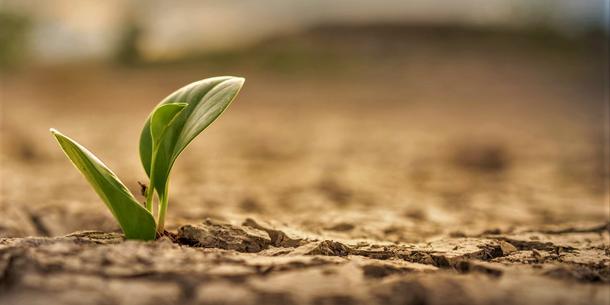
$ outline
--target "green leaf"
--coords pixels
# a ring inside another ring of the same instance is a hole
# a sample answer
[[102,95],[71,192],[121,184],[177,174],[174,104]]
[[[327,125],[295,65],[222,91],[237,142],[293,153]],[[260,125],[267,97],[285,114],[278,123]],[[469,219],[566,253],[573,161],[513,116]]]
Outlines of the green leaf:
[[155,109],[151,115],[151,121],[150,128],[153,145],[153,148],[158,143],[162,136],[164,132],[173,120],[187,105],[186,103],[172,103],[161,105]]
[[151,213],[141,206],[130,192],[121,182],[115,174],[94,155],[84,147],[55,129],[50,129],[51,133],[56,139],[68,158],[71,160],[74,165],[85,177],[107,206],[115,218],[119,223],[127,239],[153,240],[156,236],[156,227],[154,219]]
[[193,139],[221,115],[223,111],[227,108],[237,95],[244,82],[244,78],[226,76],[206,79],[192,83],[176,91],[163,100],[156,109],[163,105],[178,103],[186,103],[187,105],[172,121],[165,129],[163,136],[159,139],[159,143],[153,145],[153,135],[157,127],[152,126],[151,122],[153,115],[149,116],[142,131],[140,138],[140,157],[144,168],[151,181],[151,185],[157,192],[162,201],[166,201],[167,183],[172,166],[179,155]]

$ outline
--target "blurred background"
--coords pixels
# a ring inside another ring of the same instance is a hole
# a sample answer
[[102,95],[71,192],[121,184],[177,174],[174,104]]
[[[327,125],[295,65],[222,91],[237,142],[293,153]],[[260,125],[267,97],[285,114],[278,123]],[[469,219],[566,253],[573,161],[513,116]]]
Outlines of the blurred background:
[[59,235],[82,229],[116,230],[113,220],[78,172],[72,169],[48,133],[48,127],[55,127],[98,154],[136,194],[139,181],[147,182],[136,152],[141,125],[157,102],[176,89],[195,80],[218,75],[246,76],[245,88],[226,114],[194,143],[179,160],[173,174],[168,222],[175,226],[209,217],[240,222],[246,217],[275,221],[322,235],[413,242],[448,232],[477,232],[523,226],[608,221],[608,0],[474,0],[286,1],[274,0],[186,1],[146,0],[70,1],[0,0],[1,209],[7,216],[0,220],[0,236]]

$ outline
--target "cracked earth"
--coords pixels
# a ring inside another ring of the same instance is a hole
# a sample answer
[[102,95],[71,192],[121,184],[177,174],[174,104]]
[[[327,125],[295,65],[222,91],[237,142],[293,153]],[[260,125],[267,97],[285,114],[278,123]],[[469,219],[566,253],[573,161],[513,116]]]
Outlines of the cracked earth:
[[174,241],[166,236],[154,242],[123,241],[121,234],[85,231],[54,238],[6,238],[0,240],[0,304],[49,304],[48,296],[53,296],[53,304],[359,304],[445,304],[448,299],[457,304],[607,304],[609,300],[610,266],[608,239],[608,224],[548,231],[527,230],[459,237],[447,237],[423,243],[380,243],[369,241],[328,240],[318,236],[292,234],[246,219],[241,226],[208,220],[202,223],[180,227]]

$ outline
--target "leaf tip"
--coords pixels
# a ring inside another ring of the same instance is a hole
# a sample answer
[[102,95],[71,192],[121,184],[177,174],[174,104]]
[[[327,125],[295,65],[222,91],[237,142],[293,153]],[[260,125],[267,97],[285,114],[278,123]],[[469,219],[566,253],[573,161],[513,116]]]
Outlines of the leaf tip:
[[56,129],[54,128],[50,128],[49,130],[53,137],[54,137],[59,140],[60,137],[66,137],[63,134]]
[[235,81],[241,86],[239,87],[243,86],[243,85],[245,82],[245,78],[243,77],[234,77]]

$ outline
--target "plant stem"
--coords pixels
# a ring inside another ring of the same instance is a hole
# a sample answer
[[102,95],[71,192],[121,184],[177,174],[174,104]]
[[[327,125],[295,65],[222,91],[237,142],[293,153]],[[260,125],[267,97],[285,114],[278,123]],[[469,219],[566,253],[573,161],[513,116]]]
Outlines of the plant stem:
[[154,188],[152,185],[152,181],[151,184],[147,190],[146,197],[146,208],[149,212],[153,213],[153,202],[154,192]]
[[162,233],[163,233],[164,229],[164,221],[168,205],[168,197],[169,178],[166,182],[164,196],[163,195],[161,199],[160,197],[159,212],[157,224],[157,232]]
[[[146,208],[150,213],[154,215],[153,210],[153,200],[155,187],[154,186],[154,165],[156,160],[156,154],[153,153],[152,156],[150,165],[151,164],[149,181],[149,187],[147,191],[146,202]],[[153,150],[154,152],[154,148],[153,146]]]

